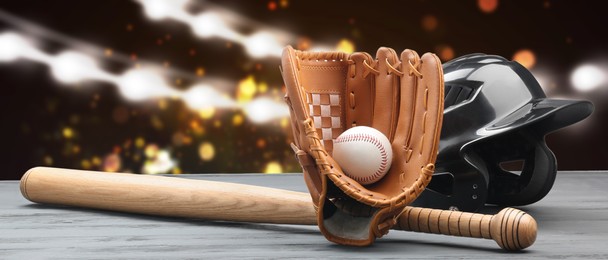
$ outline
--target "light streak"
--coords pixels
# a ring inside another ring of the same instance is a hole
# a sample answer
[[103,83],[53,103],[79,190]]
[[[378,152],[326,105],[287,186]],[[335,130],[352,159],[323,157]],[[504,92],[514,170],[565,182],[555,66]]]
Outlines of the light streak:
[[[171,1],[173,0],[134,0],[142,5],[144,12],[150,19],[158,21],[159,20],[169,19],[180,22],[190,27],[194,34],[202,38],[218,38],[232,41],[243,46],[249,55],[255,58],[276,57],[280,57],[283,46],[290,44],[291,39],[298,39],[295,35],[274,28],[270,28],[251,21],[237,14],[226,11],[219,11],[218,8],[210,8],[215,10],[207,10],[201,13],[193,15],[186,11],[187,0]],[[256,27],[258,30],[251,34],[247,35],[239,32],[230,26],[229,22],[239,21],[244,24]],[[262,29],[259,27],[266,27]]]
[[221,108],[242,109],[252,122],[262,123],[290,116],[285,104],[273,101],[266,97],[258,97],[248,102],[237,102],[228,95],[209,85],[197,85],[185,90],[177,90],[168,85],[160,74],[152,69],[130,69],[119,75],[102,70],[91,56],[76,51],[65,51],[55,55],[48,54],[40,50],[24,37],[14,32],[0,33],[0,62],[11,62],[21,59],[25,59],[42,63],[48,65],[54,78],[64,84],[73,84],[78,82],[95,80],[108,82],[117,86],[122,96],[128,100],[138,102],[154,98],[172,97],[182,99],[191,109],[196,110],[211,108]]

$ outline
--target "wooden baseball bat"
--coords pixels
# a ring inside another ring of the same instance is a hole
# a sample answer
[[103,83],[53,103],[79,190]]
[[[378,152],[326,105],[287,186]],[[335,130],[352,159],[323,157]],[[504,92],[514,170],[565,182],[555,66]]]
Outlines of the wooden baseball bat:
[[[315,213],[309,194],[285,190],[240,184],[157,176],[99,172],[42,167],[35,167],[26,172],[20,183],[21,194],[27,199],[33,202],[64,205],[161,216],[196,218],[214,220],[283,224],[293,224],[316,225]],[[428,233],[491,239],[495,240],[501,248],[512,251],[524,249],[533,244],[536,238],[537,226],[535,220],[529,215],[517,209],[507,208],[495,215],[489,215],[411,207],[406,207],[399,219],[395,229]]]

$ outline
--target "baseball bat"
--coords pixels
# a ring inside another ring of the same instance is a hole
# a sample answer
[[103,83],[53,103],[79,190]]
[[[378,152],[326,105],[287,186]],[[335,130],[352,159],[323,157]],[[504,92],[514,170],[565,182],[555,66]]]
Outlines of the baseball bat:
[[[151,215],[245,222],[316,225],[315,213],[309,194],[272,188],[241,184],[157,176],[99,172],[45,167],[37,167],[26,171],[20,182],[20,189],[23,196],[32,202],[73,206]],[[507,208],[494,215],[489,215],[411,207],[406,207],[394,228],[400,230],[449,235],[493,239],[503,249],[513,251],[524,249],[533,244],[536,238],[537,228],[535,220],[529,215],[517,209]]]

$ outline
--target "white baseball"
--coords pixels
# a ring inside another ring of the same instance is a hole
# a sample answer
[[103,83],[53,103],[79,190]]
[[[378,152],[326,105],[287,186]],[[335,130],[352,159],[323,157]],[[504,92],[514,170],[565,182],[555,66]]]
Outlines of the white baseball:
[[387,173],[392,161],[392,150],[390,142],[384,134],[374,128],[363,126],[359,126],[348,129],[344,132],[333,141],[333,156],[335,160],[343,170],[345,174],[354,180],[364,185],[375,183],[379,180]]

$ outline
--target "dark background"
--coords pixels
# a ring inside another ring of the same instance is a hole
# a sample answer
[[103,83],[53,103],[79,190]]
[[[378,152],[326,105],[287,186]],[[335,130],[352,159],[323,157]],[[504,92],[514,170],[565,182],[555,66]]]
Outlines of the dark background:
[[[593,91],[579,92],[572,87],[569,76],[579,65],[587,63],[599,64],[606,75],[608,64],[607,9],[602,1],[294,1],[285,1],[192,1],[187,8],[193,14],[213,8],[229,10],[245,18],[236,28],[244,34],[263,28],[273,27],[297,35],[289,44],[304,46],[306,41],[334,46],[343,39],[355,45],[355,50],[373,53],[379,46],[437,52],[444,61],[465,54],[477,52],[500,55],[511,59],[519,50],[530,50],[536,62],[529,68],[538,78],[549,97],[592,100],[596,111],[585,121],[549,135],[546,141],[557,157],[560,170],[599,170],[608,168],[606,82]],[[145,164],[153,162],[158,150],[166,151],[177,163],[168,173],[255,172],[291,172],[300,171],[289,147],[290,131],[284,119],[265,124],[254,124],[243,118],[242,112],[234,110],[217,110],[210,118],[188,109],[181,101],[170,99],[130,102],[125,100],[113,85],[102,82],[90,82],[68,85],[57,82],[51,75],[47,66],[28,60],[6,63],[0,62],[0,103],[2,179],[17,179],[29,168],[40,165],[96,170],[140,172]],[[256,59],[249,57],[241,46],[222,39],[198,39],[185,24],[175,21],[153,21],[147,18],[138,2],[117,0],[107,1],[42,1],[20,0],[0,3],[1,10],[56,32],[101,48],[99,63],[106,70],[117,74],[134,67],[143,60],[164,65],[178,72],[165,75],[174,88],[186,89],[197,81],[218,78],[238,82],[249,77],[268,85],[268,92],[280,97],[283,89],[276,58]],[[0,32],[12,31],[35,38],[38,48],[52,54],[77,47],[65,42],[30,31],[5,20],[0,22]],[[202,144],[212,144],[214,156],[200,152]],[[498,4],[496,8],[484,11],[482,7],[493,2]],[[237,87],[232,85],[231,93],[237,93]]]

